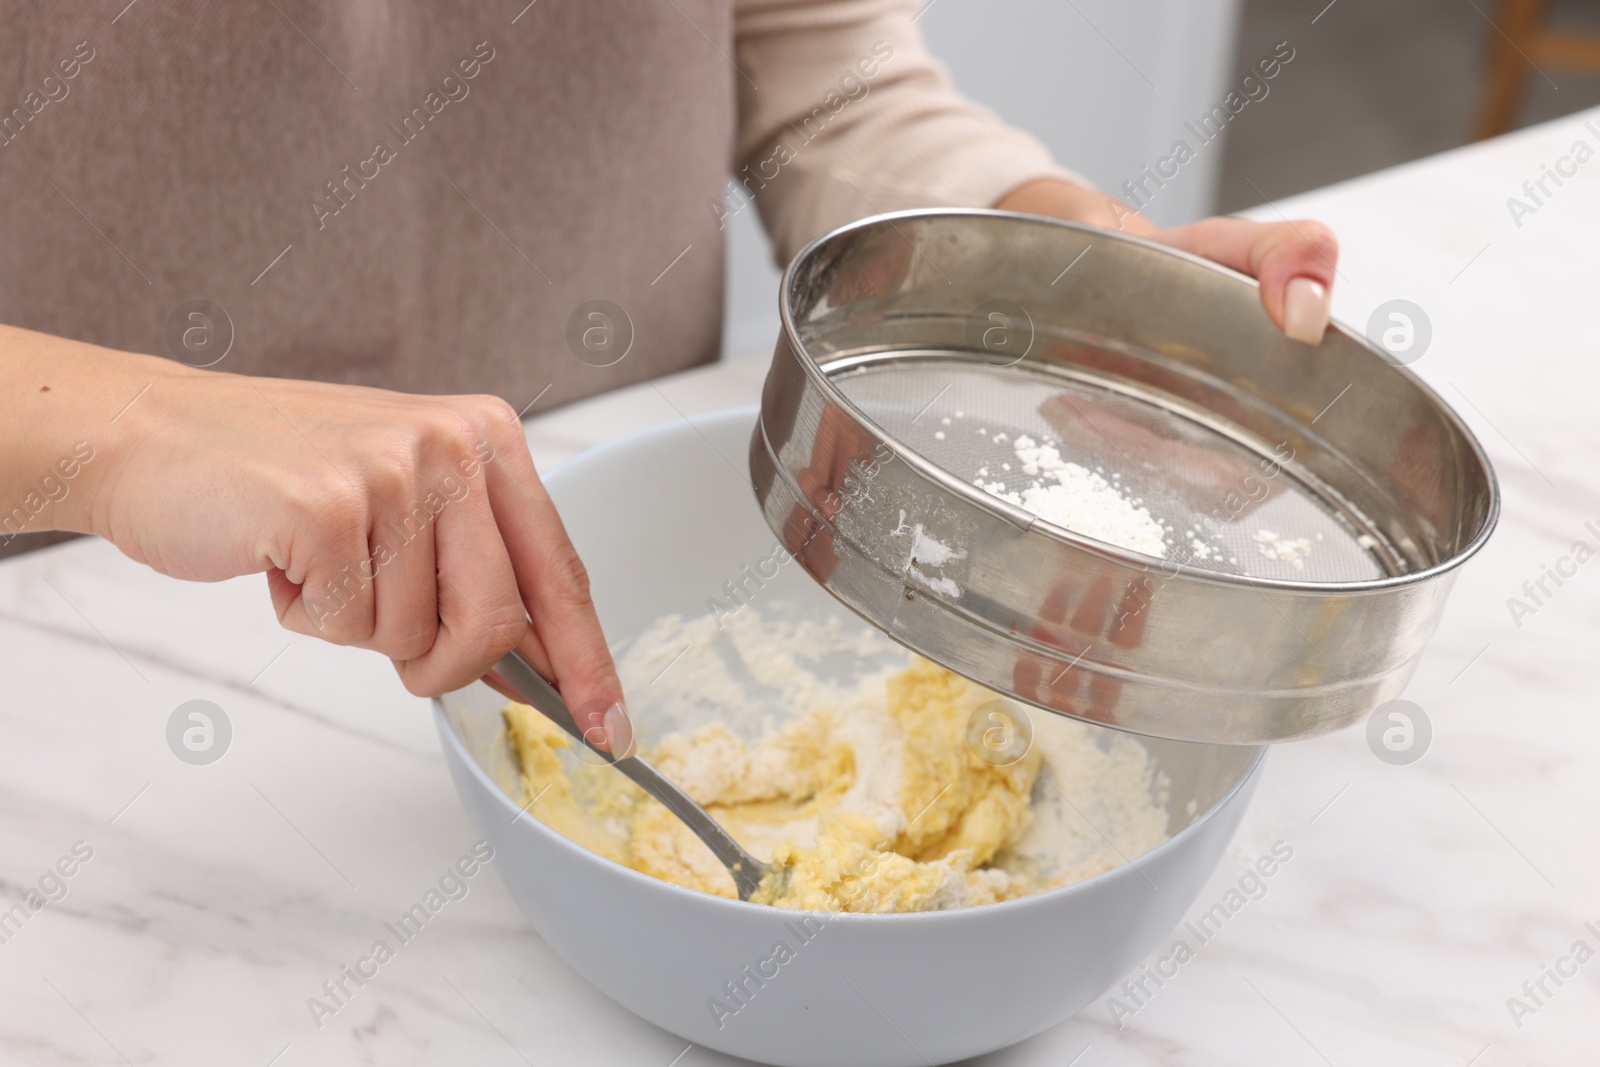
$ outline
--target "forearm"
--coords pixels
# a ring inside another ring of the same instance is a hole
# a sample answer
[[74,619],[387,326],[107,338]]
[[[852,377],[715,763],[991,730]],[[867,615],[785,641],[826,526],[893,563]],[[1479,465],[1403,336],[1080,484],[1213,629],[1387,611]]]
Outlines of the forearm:
[[738,187],[731,211],[753,198],[773,239],[776,258],[784,263],[809,239],[836,226],[872,213],[922,207],[975,207],[994,203],[1007,190],[1030,178],[1074,179],[1035,138],[1000,121],[993,113],[958,94],[944,69],[926,50],[916,23],[922,0],[736,0],[736,60],[754,83],[741,79],[735,171]]
[[22,531],[69,530],[100,534],[131,558],[174,577],[211,582],[264,571],[277,616],[292,631],[371,649],[391,657],[411,692],[434,696],[476,680],[513,646],[556,682],[591,744],[631,752],[632,736],[617,675],[594,609],[581,563],[534,468],[517,412],[499,397],[415,396],[373,388],[230,374],[0,326],[0,541]]
[[129,423],[120,416],[140,393],[178,375],[196,373],[173,361],[126,353],[0,324],[0,488],[0,544],[19,533],[58,530],[89,532],[95,529],[94,502],[125,447]]

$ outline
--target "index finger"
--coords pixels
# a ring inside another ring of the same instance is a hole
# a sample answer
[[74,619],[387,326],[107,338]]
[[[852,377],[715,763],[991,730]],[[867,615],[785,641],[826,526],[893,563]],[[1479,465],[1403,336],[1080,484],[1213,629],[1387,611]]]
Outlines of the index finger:
[[1338,240],[1326,226],[1311,220],[1259,223],[1237,218],[1212,218],[1162,231],[1153,238],[1258,278],[1262,303],[1272,321],[1290,337],[1313,345],[1319,342],[1327,324],[1338,255]]
[[537,641],[548,659],[555,684],[566,701],[581,732],[597,747],[624,759],[635,751],[632,725],[626,711],[621,683],[591,598],[587,573],[556,509],[534,467],[519,420],[508,406],[494,413],[497,431],[489,435],[495,451],[483,458],[491,506],[511,560],[518,589],[530,615]]

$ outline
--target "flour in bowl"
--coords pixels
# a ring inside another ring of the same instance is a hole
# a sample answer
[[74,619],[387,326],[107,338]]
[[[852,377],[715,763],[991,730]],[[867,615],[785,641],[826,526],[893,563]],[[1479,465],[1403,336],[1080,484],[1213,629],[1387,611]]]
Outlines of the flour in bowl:
[[[803,620],[776,606],[766,619],[749,606],[733,617],[663,618],[631,644],[618,663],[644,754],[714,815],[759,859],[783,863],[788,875],[759,892],[754,901],[799,910],[886,912],[940,910],[1013,899],[1094,876],[1148,852],[1167,838],[1167,784],[1141,743],[1129,736],[1034,711],[1030,746],[1002,765],[973,749],[972,720],[999,699],[994,693],[906,652],[854,619]],[[580,844],[644,873],[696,890],[732,897],[733,881],[707,848],[667,811],[614,771],[572,759],[566,736],[526,706],[511,704],[506,713],[512,746],[522,764],[521,800],[533,815]]]

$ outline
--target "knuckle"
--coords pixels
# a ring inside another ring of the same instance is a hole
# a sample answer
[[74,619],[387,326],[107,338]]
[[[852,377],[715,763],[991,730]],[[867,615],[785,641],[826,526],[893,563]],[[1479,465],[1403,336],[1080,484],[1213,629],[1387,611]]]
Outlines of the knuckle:
[[563,606],[569,608],[589,608],[592,604],[591,586],[588,570],[575,548],[568,543],[557,550],[551,562],[550,571],[550,588],[555,599]]
[[501,430],[516,428],[520,433],[521,421],[515,409],[504,399],[496,395],[480,395],[473,398],[474,404],[487,426]]
[[527,625],[526,617],[519,605],[514,608],[510,606],[486,608],[483,615],[474,614],[474,621],[465,637],[465,646],[469,655],[477,662],[488,663],[498,659],[516,645]]
[[301,481],[291,493],[290,506],[299,528],[313,530],[320,534],[324,543],[330,546],[344,546],[355,541],[365,541],[369,507],[367,495],[340,477],[330,475],[326,477],[312,477]]
[[438,628],[436,620],[432,625],[418,625],[406,628],[378,650],[396,661],[407,662],[424,656],[433,648],[437,639]]
[[418,465],[415,447],[409,442],[404,446],[393,449],[374,465],[368,476],[372,497],[391,504],[411,500],[417,483]]
[[294,557],[305,562],[298,597],[287,599],[279,613],[280,623],[289,630],[343,645],[362,644],[374,636],[373,587],[376,573],[369,540],[370,501],[368,495],[336,476],[311,475],[290,487],[286,494],[284,518],[290,526]]
[[563,680],[580,679],[589,691],[617,697],[622,696],[622,687],[613,661],[608,651],[601,646],[586,646],[566,656],[560,672]]
[[374,634],[369,581],[363,578],[358,568],[345,564],[328,570],[314,579],[307,579],[304,595],[304,613],[310,628],[302,631],[334,643],[350,645],[370,642]]
[[446,404],[438,407],[429,425],[429,435],[432,444],[452,460],[470,453],[474,442],[479,436],[478,424],[468,413],[453,405]]
[[276,609],[279,623],[282,628],[292,633],[314,637],[319,636],[319,632],[313,623],[310,615],[303,604],[297,599]]
[[469,451],[478,435],[478,421],[460,408],[445,408],[438,418],[438,435],[444,442],[460,451]]
[[1299,224],[1302,235],[1316,250],[1324,255],[1332,256],[1336,254],[1338,249],[1338,240],[1333,231],[1323,223],[1313,220],[1308,220]]

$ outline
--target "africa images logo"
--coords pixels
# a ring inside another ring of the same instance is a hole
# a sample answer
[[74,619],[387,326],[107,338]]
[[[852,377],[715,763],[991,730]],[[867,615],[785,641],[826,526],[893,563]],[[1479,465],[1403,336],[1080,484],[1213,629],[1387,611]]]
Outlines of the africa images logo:
[[488,41],[476,44],[471,55],[459,61],[456,68],[441,78],[438,89],[430,89],[419,104],[401,118],[398,126],[392,121],[386,124],[393,139],[378,139],[370,155],[356,162],[354,173],[348,164],[342,168],[342,177],[324,182],[326,196],[309,200],[310,209],[319,231],[325,228],[328,219],[339,214],[368,184],[379,177],[383,168],[399,158],[399,149],[411,143],[452,102],[463,102],[472,90],[468,82],[479,75],[483,67],[495,59],[496,51]]
[[347,1006],[359,990],[379,976],[381,968],[395,959],[399,949],[414,940],[448,905],[465,899],[470,892],[470,881],[494,859],[494,849],[487,841],[479,840],[442,873],[417,902],[394,919],[383,924],[386,936],[375,939],[368,952],[350,964],[342,965],[334,977],[324,981],[319,994],[307,997],[306,1006],[314,1025],[320,1030],[330,1018]]

